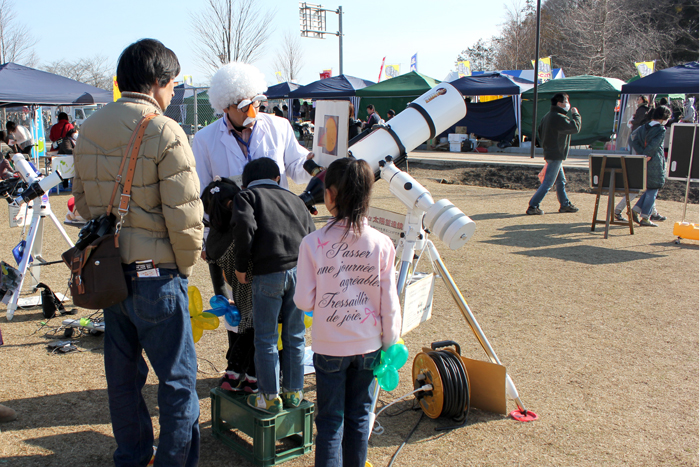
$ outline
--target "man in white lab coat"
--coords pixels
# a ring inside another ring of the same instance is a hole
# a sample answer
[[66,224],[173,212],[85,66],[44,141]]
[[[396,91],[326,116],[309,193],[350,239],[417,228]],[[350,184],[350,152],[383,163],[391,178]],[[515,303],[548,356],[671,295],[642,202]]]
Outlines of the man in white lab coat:
[[[279,185],[288,189],[287,177],[300,184],[308,182],[312,178],[303,168],[303,163],[314,155],[297,142],[292,128],[288,120],[273,115],[258,112],[267,87],[264,75],[253,65],[235,62],[222,66],[213,76],[208,95],[213,109],[218,113],[223,113],[223,117],[196,133],[193,143],[193,151],[202,192],[217,176],[230,178],[240,186],[243,169],[248,162],[265,157],[272,159],[278,164],[281,175]],[[228,367],[219,385],[224,389],[235,391],[257,392],[257,383],[254,368],[247,368],[243,362],[249,359],[243,357],[253,345],[252,330],[233,329],[225,323],[228,331],[229,347],[227,353]],[[218,264],[209,263],[215,294],[230,297],[225,287],[222,270]],[[206,259],[206,251],[202,250],[203,259]]]
[[214,176],[228,177],[240,184],[240,177],[247,162],[263,157],[271,158],[277,162],[281,175],[280,186],[288,188],[287,176],[297,183],[303,184],[310,180],[310,176],[303,168],[303,163],[311,156],[308,150],[298,143],[288,120],[270,114],[258,113],[260,102],[265,99],[263,94],[267,89],[264,75],[252,65],[236,62],[225,65],[214,74],[208,94],[211,104],[215,111],[224,113],[223,117],[204,128],[195,135],[193,148],[202,190],[212,181]]

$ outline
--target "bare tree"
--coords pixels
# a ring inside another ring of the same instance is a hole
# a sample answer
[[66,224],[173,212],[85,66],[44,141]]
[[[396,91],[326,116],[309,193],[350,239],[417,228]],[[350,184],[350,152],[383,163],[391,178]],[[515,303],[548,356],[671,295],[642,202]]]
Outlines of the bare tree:
[[461,52],[458,56],[456,62],[467,60],[470,61],[471,69],[474,71],[490,71],[494,69],[495,65],[495,48],[493,44],[493,39],[489,41],[485,41],[482,37],[476,43]]
[[274,63],[277,71],[281,72],[285,81],[293,81],[298,78],[303,66],[303,56],[301,44],[299,36],[288,31],[284,33],[283,42],[276,55]]
[[41,67],[46,71],[106,90],[112,90],[112,84],[114,71],[114,67],[109,64],[108,57],[97,55],[90,58],[83,58],[73,62],[65,60],[66,59],[53,62],[46,66]]
[[9,62],[14,62],[28,66],[34,66],[38,61],[33,49],[37,42],[30,33],[26,25],[17,22],[13,3],[9,0],[0,0],[0,65]]
[[199,53],[204,69],[213,73],[223,64],[235,61],[251,63],[258,59],[264,50],[264,46],[270,35],[268,28],[274,17],[274,12],[270,10],[264,11],[257,0],[207,0],[203,10],[193,14],[193,31],[196,41],[195,50]]
[[531,67],[531,62],[534,58],[535,10],[532,0],[511,0],[510,5],[505,5],[506,10],[505,21],[502,25],[501,34],[496,40],[498,46],[495,56],[497,69],[526,69]]

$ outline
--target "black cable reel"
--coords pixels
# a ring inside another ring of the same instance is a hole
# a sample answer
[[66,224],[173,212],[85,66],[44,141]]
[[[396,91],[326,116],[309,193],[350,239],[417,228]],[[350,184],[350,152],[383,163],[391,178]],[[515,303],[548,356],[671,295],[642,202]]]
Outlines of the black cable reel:
[[415,390],[429,383],[433,388],[429,391],[419,391],[416,395],[422,410],[430,419],[448,418],[458,423],[457,425],[444,427],[437,427],[436,431],[458,428],[465,425],[470,408],[470,386],[466,367],[461,356],[461,348],[455,341],[446,341],[433,342],[430,348],[424,348],[414,359],[412,373]]

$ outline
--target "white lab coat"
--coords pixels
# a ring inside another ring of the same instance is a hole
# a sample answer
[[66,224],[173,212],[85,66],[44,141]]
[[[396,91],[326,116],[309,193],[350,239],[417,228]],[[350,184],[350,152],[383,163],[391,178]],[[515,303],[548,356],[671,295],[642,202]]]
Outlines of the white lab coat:
[[280,186],[288,188],[287,176],[296,183],[304,184],[312,178],[302,167],[310,151],[298,143],[288,120],[267,114],[260,113],[250,139],[249,159],[245,157],[235,137],[229,133],[225,120],[225,116],[196,133],[192,147],[196,163],[196,167],[202,192],[215,176],[226,177],[239,181],[244,167],[248,161],[264,157],[269,157],[276,161],[280,169]]

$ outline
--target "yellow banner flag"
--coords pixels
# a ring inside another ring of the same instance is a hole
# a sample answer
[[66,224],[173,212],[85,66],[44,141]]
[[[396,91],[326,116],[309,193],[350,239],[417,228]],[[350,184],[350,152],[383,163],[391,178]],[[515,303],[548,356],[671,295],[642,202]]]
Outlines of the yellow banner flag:
[[283,79],[282,72],[278,71],[274,73],[276,74],[275,75],[278,83],[282,83],[284,81]]
[[458,62],[457,63],[457,72],[459,77],[470,76],[472,75],[470,61],[460,61]]
[[[551,57],[539,58],[538,77],[538,82],[543,83],[553,78],[552,71],[551,61]],[[535,64],[535,60],[530,60],[534,69]]]
[[399,76],[400,72],[400,65],[386,65],[384,69],[384,73],[387,78],[393,78]]
[[635,62],[635,66],[637,69],[640,79],[651,74],[655,72],[655,60],[651,61]]
[[113,100],[116,101],[121,97],[121,93],[119,89],[116,76],[114,76],[113,79]]

